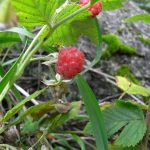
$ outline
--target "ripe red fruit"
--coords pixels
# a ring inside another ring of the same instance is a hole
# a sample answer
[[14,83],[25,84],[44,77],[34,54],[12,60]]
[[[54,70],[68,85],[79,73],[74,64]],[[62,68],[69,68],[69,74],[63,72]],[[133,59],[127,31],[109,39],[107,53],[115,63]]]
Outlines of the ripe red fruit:
[[96,3],[92,5],[92,6],[87,9],[91,12],[92,16],[95,16],[99,14],[102,10],[102,2],[96,2]]
[[84,63],[85,61],[85,57],[83,52],[74,47],[69,47],[65,48],[62,48],[59,53],[58,58],[58,60],[56,66],[56,72],[63,76],[64,78],[68,78],[68,79],[73,77],[77,74],[80,73],[83,68]]
[[80,0],[79,3],[83,6],[89,3],[90,0]]

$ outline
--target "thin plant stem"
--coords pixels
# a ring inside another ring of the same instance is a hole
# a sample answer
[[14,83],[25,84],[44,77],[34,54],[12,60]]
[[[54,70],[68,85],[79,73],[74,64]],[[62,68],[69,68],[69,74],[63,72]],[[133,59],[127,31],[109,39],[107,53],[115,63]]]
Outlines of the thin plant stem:
[[36,36],[33,40],[31,44],[30,44],[28,48],[24,54],[22,60],[24,60],[28,54],[32,49],[33,47],[39,39],[39,36],[40,38],[41,34],[43,34],[43,33],[48,26],[46,25],[43,26],[43,27]]
[[24,69],[30,61],[30,60],[32,57],[37,51],[41,46],[43,42],[44,41],[40,41],[31,52],[27,55],[26,59],[22,62],[20,62],[20,66],[18,71],[17,72],[15,76],[17,80],[22,74]]

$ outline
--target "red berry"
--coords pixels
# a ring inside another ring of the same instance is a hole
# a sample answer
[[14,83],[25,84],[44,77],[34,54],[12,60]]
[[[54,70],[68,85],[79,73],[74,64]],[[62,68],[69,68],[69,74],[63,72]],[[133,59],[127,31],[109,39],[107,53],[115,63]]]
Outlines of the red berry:
[[87,9],[91,12],[92,16],[95,16],[99,14],[102,10],[102,2],[96,2],[96,3],[92,5],[92,6]]
[[83,68],[84,63],[85,59],[84,53],[76,48],[74,47],[69,47],[65,48],[62,48],[59,53],[58,58],[58,60],[56,66],[56,72],[63,76],[64,78],[68,78],[68,79],[73,77],[77,74],[80,73]]
[[89,3],[90,0],[80,0],[79,3],[83,6]]

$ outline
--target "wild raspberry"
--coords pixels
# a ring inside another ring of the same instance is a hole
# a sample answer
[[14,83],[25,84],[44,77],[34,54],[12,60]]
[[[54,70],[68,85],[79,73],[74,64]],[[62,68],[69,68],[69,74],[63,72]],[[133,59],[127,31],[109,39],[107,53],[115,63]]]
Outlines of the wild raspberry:
[[83,68],[84,63],[85,59],[84,53],[76,48],[74,47],[69,47],[65,48],[62,48],[59,53],[58,57],[58,61],[56,65],[56,72],[63,76],[64,78],[68,78],[68,79],[73,77],[77,74],[80,73]]
[[79,1],[80,5],[82,5],[83,6],[89,3],[90,0],[81,0]]
[[99,14],[102,10],[102,2],[96,2],[96,3],[92,5],[92,6],[87,9],[91,12],[92,16],[95,16]]

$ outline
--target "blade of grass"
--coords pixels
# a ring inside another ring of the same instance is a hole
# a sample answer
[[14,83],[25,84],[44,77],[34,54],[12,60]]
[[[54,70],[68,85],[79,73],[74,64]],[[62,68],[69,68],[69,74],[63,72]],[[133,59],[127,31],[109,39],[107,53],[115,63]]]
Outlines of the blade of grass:
[[0,82],[0,103],[2,101],[8,91],[12,85],[14,80],[15,80],[15,74],[18,67],[18,63],[19,64],[22,57],[22,53],[17,60],[12,66],[8,72],[7,72]]
[[97,150],[108,150],[107,138],[105,129],[104,125],[104,121],[103,118],[102,113],[99,106],[96,98],[94,94],[91,89],[87,83],[83,78],[81,75],[77,75],[76,80],[80,93],[83,98],[89,118],[91,122],[94,135],[96,139],[96,142]]
[[[11,87],[11,90],[13,93],[16,99],[20,101],[22,100],[22,97],[18,90],[16,89],[14,85]],[[4,69],[0,64],[0,76],[3,77],[4,77],[5,73]]]
[[16,105],[10,110],[6,113],[3,119],[4,122],[8,121],[11,117],[15,115],[19,110],[21,110],[24,105],[29,101],[34,98],[38,96],[45,91],[48,87],[46,87],[41,90],[35,92],[31,95],[27,97],[19,103]]

